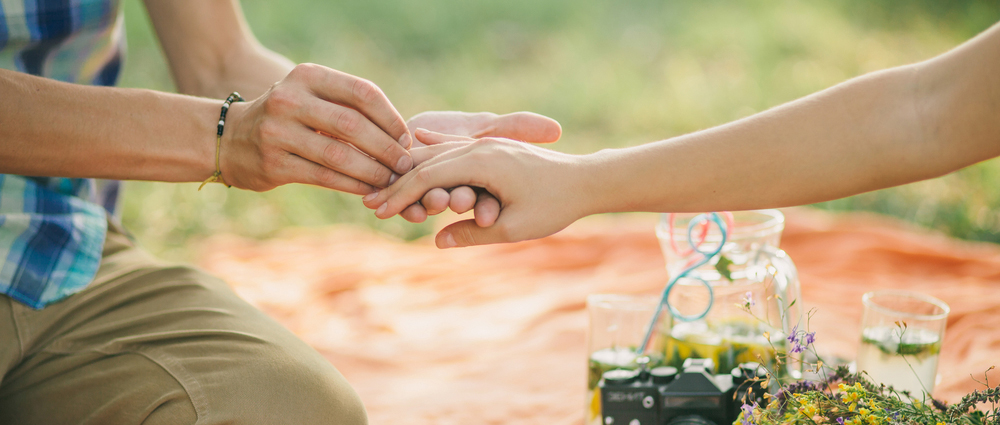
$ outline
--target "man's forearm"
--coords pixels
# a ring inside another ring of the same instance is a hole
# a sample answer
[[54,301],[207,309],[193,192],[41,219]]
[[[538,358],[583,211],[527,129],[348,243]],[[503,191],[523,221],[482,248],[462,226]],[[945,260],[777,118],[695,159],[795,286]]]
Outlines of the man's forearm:
[[220,101],[142,90],[84,86],[64,83],[0,69],[0,98],[5,99],[0,105],[0,173],[43,176],[82,177],[170,181],[174,182],[199,181],[208,177],[214,170],[215,132],[220,105]]

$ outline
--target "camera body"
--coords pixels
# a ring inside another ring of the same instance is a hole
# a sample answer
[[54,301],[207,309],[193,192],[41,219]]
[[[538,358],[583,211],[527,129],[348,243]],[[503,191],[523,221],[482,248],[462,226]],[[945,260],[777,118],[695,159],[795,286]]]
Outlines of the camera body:
[[603,425],[686,425],[690,424],[709,425],[728,425],[737,420],[743,403],[764,405],[763,396],[766,390],[756,378],[766,378],[766,371],[756,363],[744,363],[727,374],[712,375],[715,368],[712,359],[700,359],[688,358],[683,364],[681,371],[669,366],[656,367],[650,370],[630,370],[618,369],[605,372],[599,386],[601,397],[601,416]]

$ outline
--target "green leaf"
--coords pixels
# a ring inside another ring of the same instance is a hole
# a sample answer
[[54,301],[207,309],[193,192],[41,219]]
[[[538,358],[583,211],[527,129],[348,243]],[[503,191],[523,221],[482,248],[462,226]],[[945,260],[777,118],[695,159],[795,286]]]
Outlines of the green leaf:
[[733,262],[724,255],[720,255],[719,260],[715,265],[715,269],[724,277],[731,282],[733,281],[729,267]]

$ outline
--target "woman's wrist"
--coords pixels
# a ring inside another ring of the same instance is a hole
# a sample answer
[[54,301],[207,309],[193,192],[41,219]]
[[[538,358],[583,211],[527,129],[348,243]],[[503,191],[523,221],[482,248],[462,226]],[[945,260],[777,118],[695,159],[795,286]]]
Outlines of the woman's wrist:
[[577,179],[580,183],[578,193],[582,195],[576,197],[582,204],[583,216],[614,212],[636,211],[638,206],[636,199],[632,198],[627,195],[630,184],[624,180],[629,177],[623,172],[622,164],[626,157],[624,149],[605,149],[597,152],[580,156],[575,167]]

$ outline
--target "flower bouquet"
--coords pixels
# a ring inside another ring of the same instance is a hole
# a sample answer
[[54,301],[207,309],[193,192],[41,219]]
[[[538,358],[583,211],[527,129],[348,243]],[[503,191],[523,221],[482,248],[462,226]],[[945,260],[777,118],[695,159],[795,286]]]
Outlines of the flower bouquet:
[[[817,334],[796,328],[787,337],[790,348],[786,353],[775,349],[775,356],[779,365],[789,360],[802,361],[817,378],[810,380],[793,381],[782,384],[775,393],[765,395],[765,405],[743,403],[736,425],[775,425],[798,424],[831,425],[894,425],[898,424],[945,425],[973,425],[1000,424],[1000,386],[991,386],[987,378],[979,382],[985,388],[968,394],[958,403],[950,405],[926,395],[918,395],[883,384],[876,384],[865,371],[851,372],[847,366],[830,367],[820,360],[814,346]],[[769,369],[766,377],[753,384],[767,388],[778,376]],[[901,322],[897,324],[899,336],[905,334],[906,324]],[[907,354],[899,353],[906,362]],[[748,300],[744,307],[748,307],[752,300]]]

